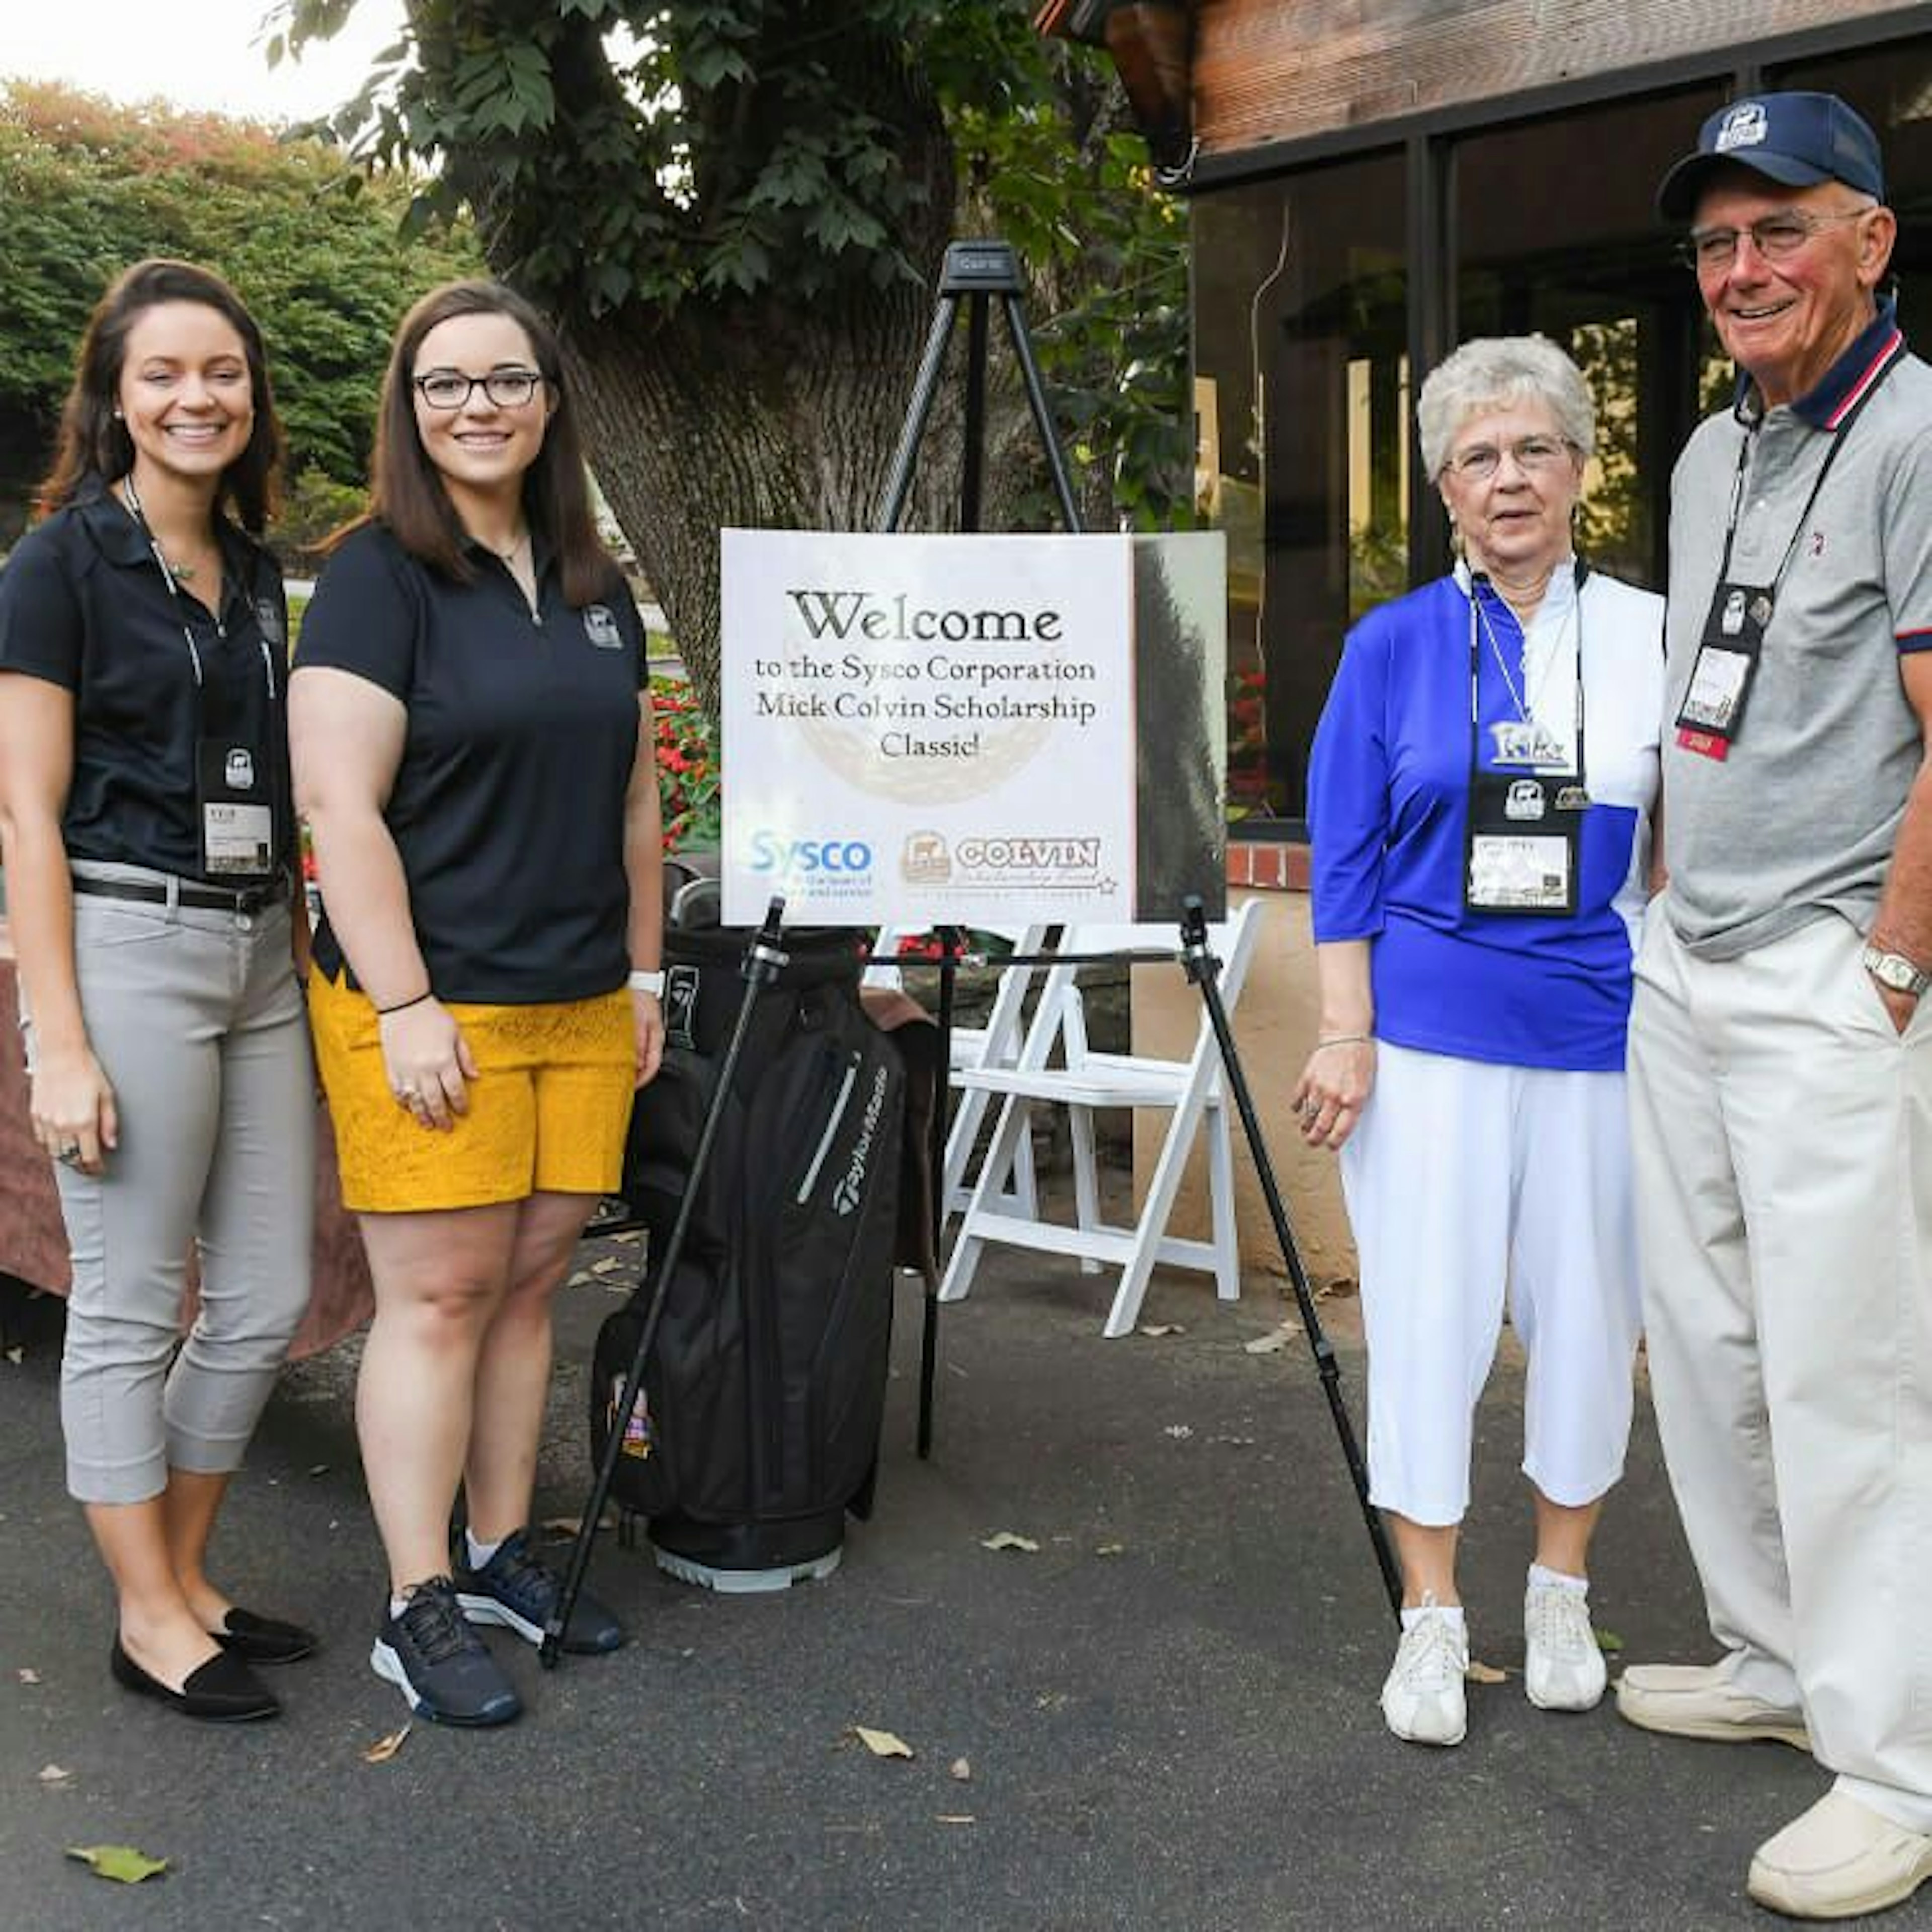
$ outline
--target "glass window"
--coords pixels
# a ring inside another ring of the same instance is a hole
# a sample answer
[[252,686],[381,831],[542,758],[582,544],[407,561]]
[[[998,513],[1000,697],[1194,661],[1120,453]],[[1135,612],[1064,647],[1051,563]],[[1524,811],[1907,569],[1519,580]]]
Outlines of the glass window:
[[1899,218],[1899,235],[1892,262],[1898,286],[1900,320],[1916,351],[1923,356],[1932,344],[1932,34],[1870,50],[1782,68],[1767,77],[1768,86],[1838,93],[1867,118],[1879,136],[1886,168],[1888,202]]
[[1540,332],[1564,346],[1589,382],[1597,410],[1598,447],[1579,517],[1579,548],[1619,577],[1655,587],[1663,584],[1669,478],[1676,452],[1695,420],[1708,346],[1694,281],[1673,256],[1674,236],[1660,225],[1653,208],[1656,186],[1670,166],[1694,146],[1698,126],[1724,98],[1716,84],[1589,109],[1472,136],[1456,146],[1454,197],[1458,248],[1456,338]]
[[1406,589],[1410,407],[1402,157],[1389,152],[1200,197],[1192,205],[1198,495],[1204,518],[1228,532],[1230,574],[1228,802],[1232,820],[1298,822],[1304,806],[1308,748],[1347,626],[1365,608]]

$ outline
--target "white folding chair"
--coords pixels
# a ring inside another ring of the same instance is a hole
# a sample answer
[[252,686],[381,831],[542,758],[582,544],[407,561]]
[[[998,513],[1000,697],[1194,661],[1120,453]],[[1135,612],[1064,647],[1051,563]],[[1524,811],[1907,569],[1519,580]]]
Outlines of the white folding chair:
[[[958,1086],[958,1073],[988,1066],[1011,1066],[1018,1059],[1024,1028],[1024,1001],[1035,969],[1017,968],[1002,971],[984,1027],[952,1027],[950,1040],[950,1065]],[[969,1196],[964,1175],[991,1099],[983,1090],[964,1090],[949,1126],[942,1180],[946,1214],[962,1210]],[[904,976],[896,961],[902,939],[922,936],[930,928],[881,927],[872,946],[872,962],[864,970],[862,984],[903,989]],[[1037,1213],[1037,1184],[1030,1140],[1018,1144],[1012,1164],[1010,1185],[1002,1197],[1007,1204],[1029,1216]],[[1008,941],[1016,953],[1038,952],[1045,940],[1045,926],[992,926],[980,928]]]
[[[953,1076],[956,1086],[1003,1100],[992,1142],[968,1197],[964,1216],[941,1282],[940,1300],[959,1300],[968,1294],[984,1244],[993,1241],[1078,1257],[1089,1273],[1106,1264],[1122,1270],[1103,1333],[1114,1338],[1133,1330],[1150,1271],[1157,1262],[1212,1274],[1221,1300],[1238,1299],[1240,1284],[1228,1103],[1216,1041],[1204,1010],[1190,1054],[1180,1060],[1090,1051],[1074,988],[1074,965],[1053,967],[1015,1065],[962,1069]],[[1131,1228],[1102,1220],[1092,1130],[1093,1110],[1108,1106],[1164,1109],[1169,1122],[1137,1220]],[[1001,1194],[1007,1170],[1030,1140],[1032,1112],[1039,1106],[1064,1105],[1071,1110],[1075,1158],[1076,1222],[1071,1226],[1019,1210]],[[1223,1005],[1232,1016],[1238,1001],[1260,926],[1258,903],[1252,899],[1209,933],[1210,947],[1222,963],[1219,981]],[[1208,1240],[1172,1237],[1165,1232],[1196,1130],[1206,1132],[1210,1232]],[[1070,927],[1062,942],[1069,954],[1174,944],[1172,926]],[[1058,1042],[1064,1065],[1049,1065]]]

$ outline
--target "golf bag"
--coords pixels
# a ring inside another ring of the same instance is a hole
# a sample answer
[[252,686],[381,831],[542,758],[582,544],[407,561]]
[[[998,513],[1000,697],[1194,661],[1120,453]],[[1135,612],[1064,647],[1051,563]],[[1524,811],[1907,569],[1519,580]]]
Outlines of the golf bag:
[[[858,999],[860,960],[850,933],[799,932],[785,935],[788,962],[759,994],[693,1209],[613,1486],[621,1508],[646,1518],[659,1563],[674,1574],[723,1588],[772,1588],[836,1566],[846,1514],[868,1514],[887,1372],[906,1079],[898,1047],[866,1018]],[[625,1198],[661,1252],[691,1173],[692,1157],[717,1091],[720,1060],[746,992],[740,968],[748,934],[730,930],[686,931],[673,927],[665,940],[667,1048],[659,1076],[638,1095],[626,1160]],[[658,1276],[655,1263],[628,1304],[604,1322],[596,1350],[590,1404],[593,1454],[601,1456]]]

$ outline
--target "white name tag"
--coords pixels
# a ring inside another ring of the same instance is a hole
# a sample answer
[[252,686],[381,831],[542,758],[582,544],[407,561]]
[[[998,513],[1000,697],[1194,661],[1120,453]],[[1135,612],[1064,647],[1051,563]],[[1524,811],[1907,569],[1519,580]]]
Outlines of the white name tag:
[[204,805],[204,846],[207,870],[211,873],[262,875],[273,872],[273,813],[268,806],[213,802]]
[[1476,833],[1471,842],[1467,901],[1472,909],[1563,912],[1570,903],[1570,844],[1562,835],[1530,834]]

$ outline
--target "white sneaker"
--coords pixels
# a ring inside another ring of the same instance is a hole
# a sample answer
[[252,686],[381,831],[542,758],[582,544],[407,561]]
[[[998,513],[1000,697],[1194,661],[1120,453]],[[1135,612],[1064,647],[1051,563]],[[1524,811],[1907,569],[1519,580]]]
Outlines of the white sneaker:
[[1606,1663],[1592,1628],[1586,1593],[1555,1584],[1533,1582],[1528,1587],[1525,1599],[1526,1689],[1532,1704],[1546,1710],[1585,1711],[1594,1708],[1603,1696],[1606,1680]]
[[1466,1727],[1465,1680],[1468,1658],[1466,1629],[1461,1622],[1432,1605],[1402,1634],[1393,1665],[1380,1695],[1387,1725],[1394,1735],[1408,1742],[1450,1747],[1463,1741]]

